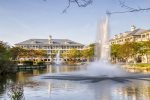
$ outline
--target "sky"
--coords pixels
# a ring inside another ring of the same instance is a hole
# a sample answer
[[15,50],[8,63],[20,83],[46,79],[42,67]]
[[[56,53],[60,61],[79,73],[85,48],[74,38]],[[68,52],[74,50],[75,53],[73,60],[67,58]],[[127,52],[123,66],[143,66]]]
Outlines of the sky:
[[[47,0],[46,2],[42,0],[0,0],[0,40],[5,41],[3,42],[8,42],[8,44],[12,45],[16,43],[21,42],[28,39],[48,39],[49,34],[50,35],[55,39],[69,39],[86,45],[95,42],[97,30],[97,28],[102,19],[106,16],[106,11],[125,11],[126,9],[121,7],[119,3],[119,0],[93,0],[92,4],[84,8],[80,8],[75,4],[71,4],[70,8],[68,9],[66,13],[62,13],[62,12],[66,7],[68,3],[67,0]],[[150,29],[150,11],[146,11],[144,12],[129,13],[119,14],[115,14],[110,16],[110,38],[111,38],[116,34],[123,33],[121,32],[129,31],[131,26],[134,25],[138,28],[146,29]],[[150,7],[150,0],[125,0],[127,5],[134,7],[139,7],[143,8]]]

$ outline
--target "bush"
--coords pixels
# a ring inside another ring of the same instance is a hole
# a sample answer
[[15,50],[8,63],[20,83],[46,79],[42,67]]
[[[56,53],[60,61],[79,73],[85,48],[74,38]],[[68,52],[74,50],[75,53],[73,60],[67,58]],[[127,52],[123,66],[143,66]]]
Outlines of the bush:
[[27,60],[29,61],[23,61],[23,64],[26,65],[31,65],[29,66],[33,65],[33,61]]
[[42,61],[38,61],[40,62],[37,62],[37,65],[41,66],[39,65],[44,65],[46,63]]

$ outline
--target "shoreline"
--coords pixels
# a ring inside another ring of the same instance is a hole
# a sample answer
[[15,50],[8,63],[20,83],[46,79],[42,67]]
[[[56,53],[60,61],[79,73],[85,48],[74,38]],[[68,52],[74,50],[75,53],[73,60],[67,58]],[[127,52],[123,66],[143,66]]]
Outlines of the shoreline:
[[136,64],[128,64],[122,65],[123,68],[128,69],[134,69],[137,70],[135,69],[140,70],[150,70],[150,64],[140,63]]

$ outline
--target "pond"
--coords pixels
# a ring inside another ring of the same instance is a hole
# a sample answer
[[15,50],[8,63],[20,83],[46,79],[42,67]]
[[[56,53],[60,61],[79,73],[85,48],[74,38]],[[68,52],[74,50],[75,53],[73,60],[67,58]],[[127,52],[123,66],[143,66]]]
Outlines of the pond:
[[46,69],[40,70],[32,70],[20,71],[15,75],[13,75],[6,77],[1,78],[0,83],[0,100],[9,100],[7,93],[7,89],[6,84],[11,81],[16,82],[22,82],[24,85],[24,92],[25,100],[75,100],[150,100],[150,81],[148,80],[135,80],[133,79],[126,82],[119,82],[110,80],[106,80],[93,83],[91,82],[76,81],[62,80],[50,80],[42,79],[38,76],[44,75],[55,74],[63,72],[77,72],[82,70],[86,70],[86,66],[63,66],[55,67],[57,66],[48,65]]

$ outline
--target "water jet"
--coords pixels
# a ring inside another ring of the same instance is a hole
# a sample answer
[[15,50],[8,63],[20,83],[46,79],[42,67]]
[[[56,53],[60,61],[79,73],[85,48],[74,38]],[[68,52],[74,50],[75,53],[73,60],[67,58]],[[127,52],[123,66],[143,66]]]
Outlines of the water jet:
[[56,57],[54,63],[57,65],[61,65],[62,61],[60,57],[60,50],[59,50],[56,55]]

